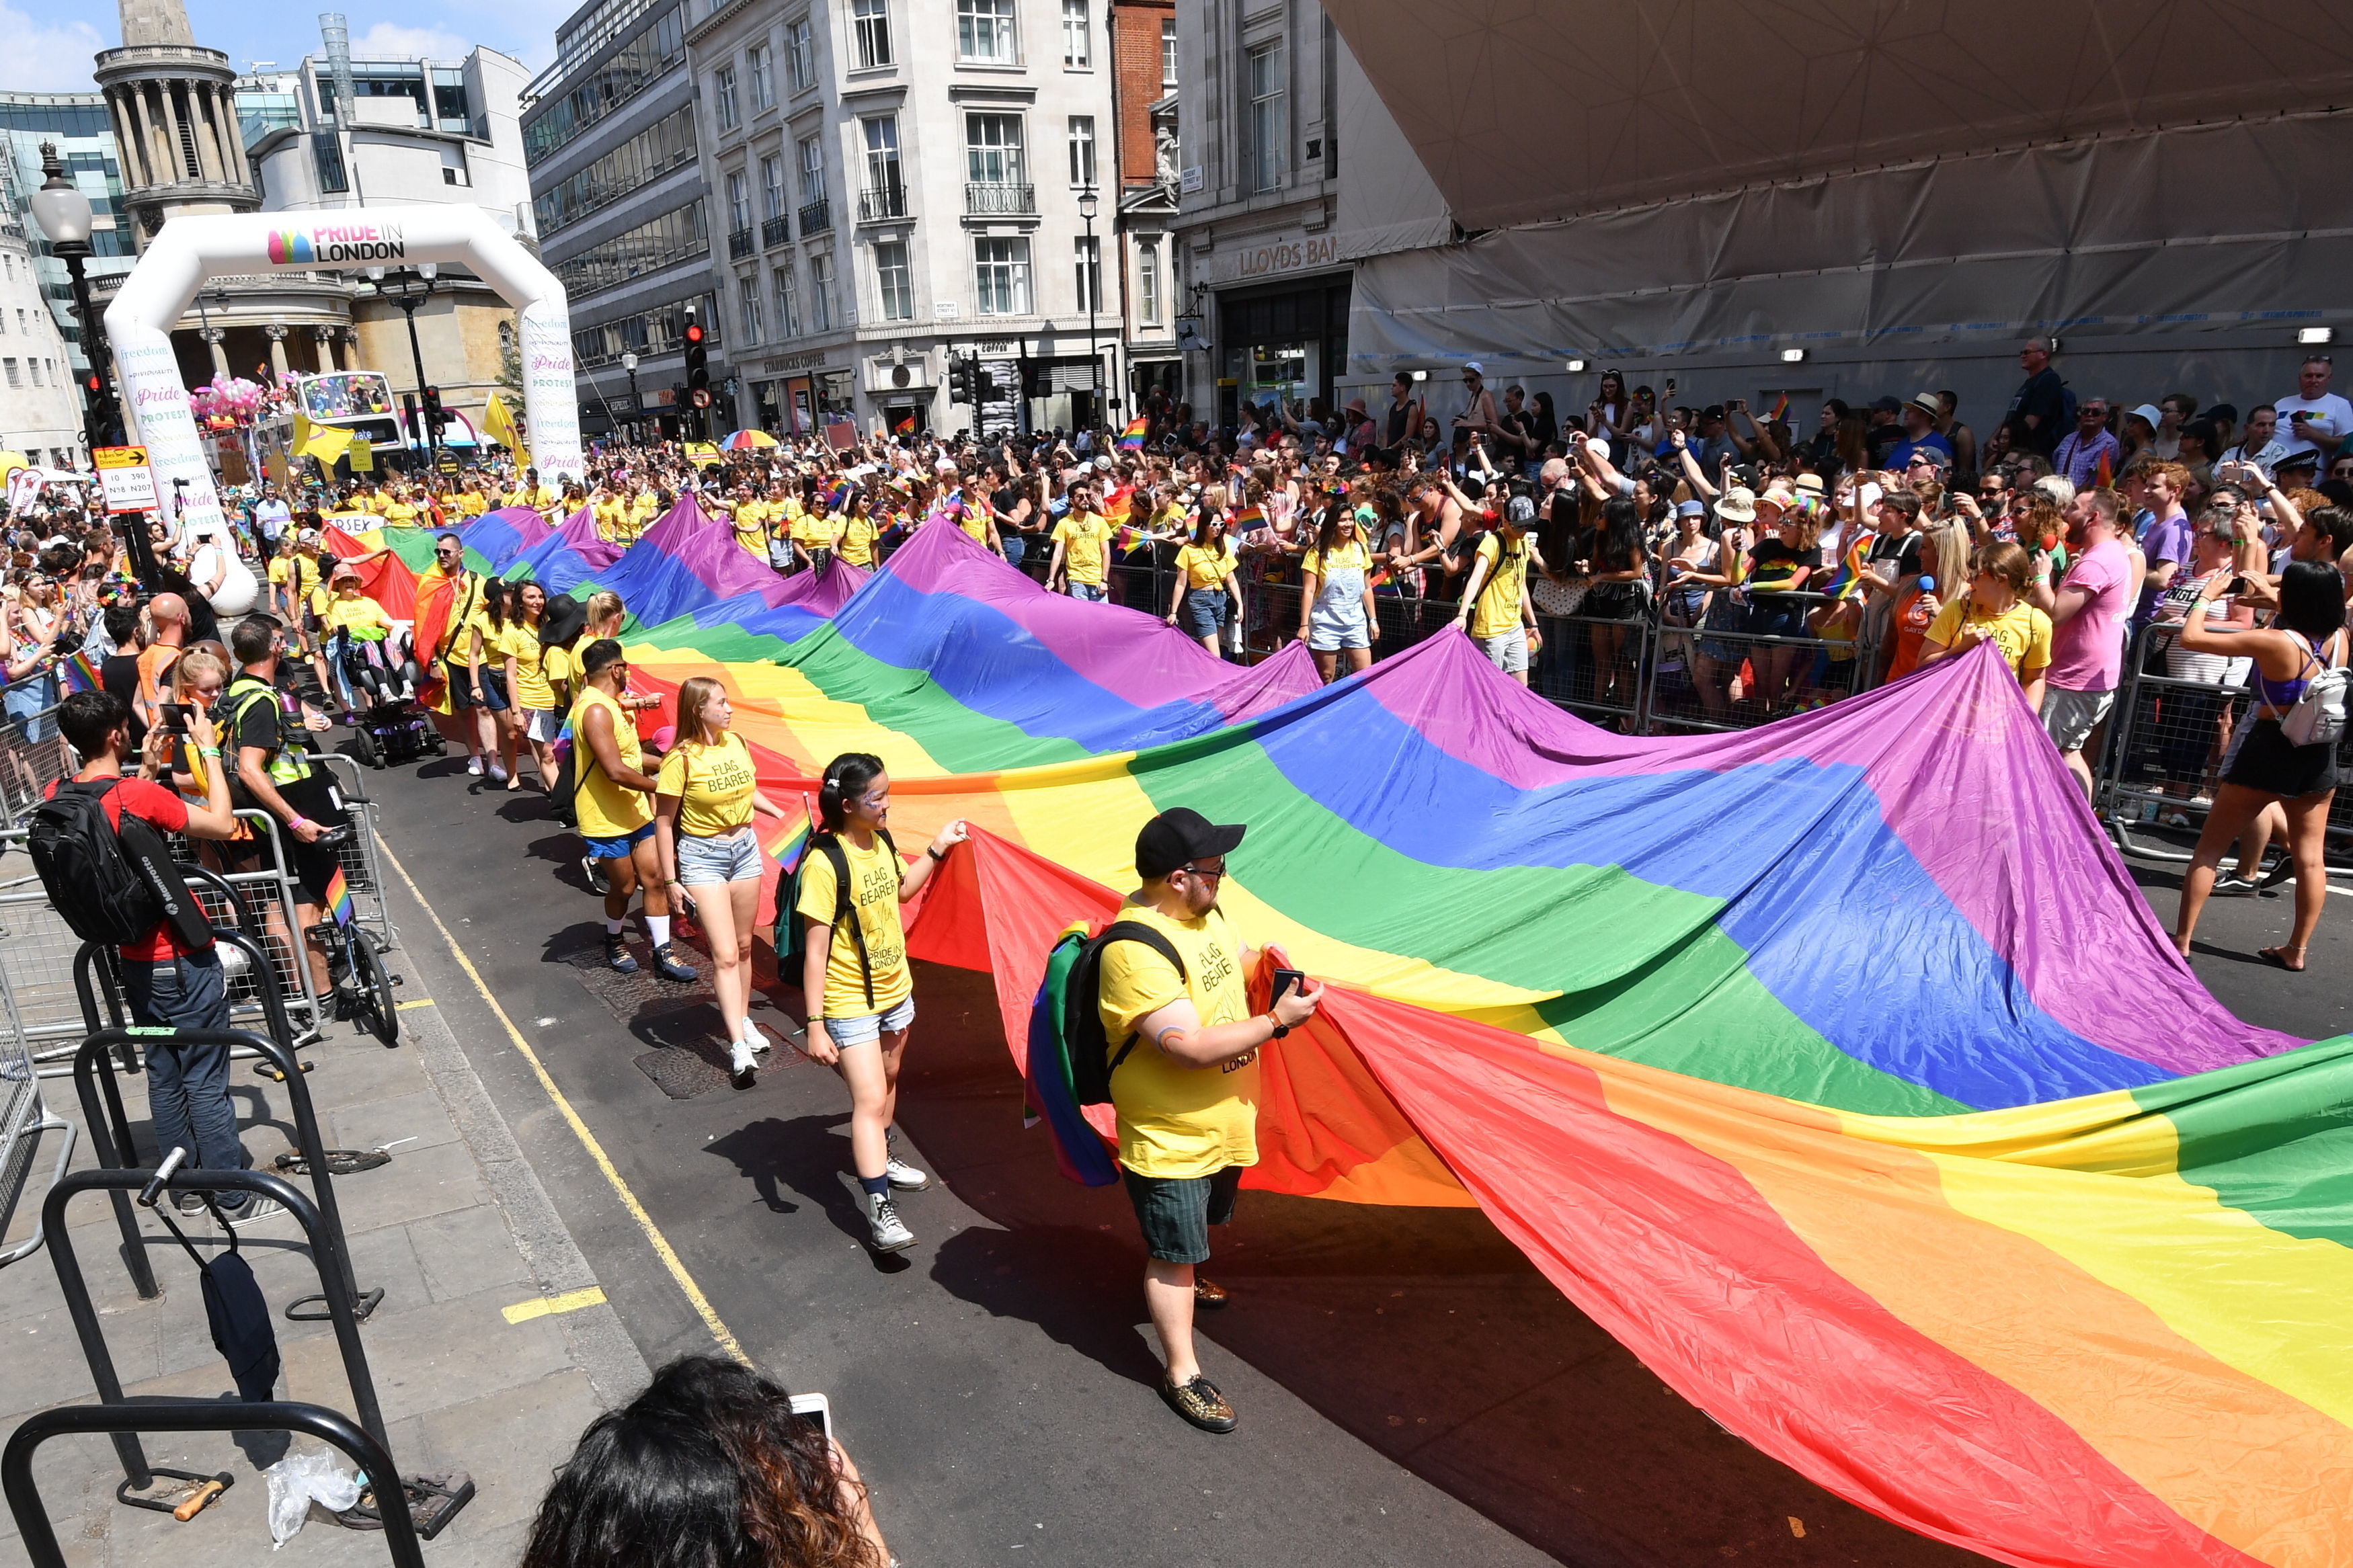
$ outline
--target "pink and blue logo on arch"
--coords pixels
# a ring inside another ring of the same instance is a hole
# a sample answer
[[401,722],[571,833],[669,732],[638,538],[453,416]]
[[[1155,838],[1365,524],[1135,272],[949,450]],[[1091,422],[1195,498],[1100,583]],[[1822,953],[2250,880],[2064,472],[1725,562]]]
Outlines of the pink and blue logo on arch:
[[298,231],[290,229],[272,232],[269,237],[268,253],[270,262],[275,265],[307,264],[315,259],[311,236]]

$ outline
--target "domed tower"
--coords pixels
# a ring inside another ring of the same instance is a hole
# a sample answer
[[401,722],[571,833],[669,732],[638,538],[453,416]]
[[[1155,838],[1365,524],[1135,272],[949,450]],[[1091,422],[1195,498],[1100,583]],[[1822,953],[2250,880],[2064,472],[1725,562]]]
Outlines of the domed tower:
[[109,103],[122,164],[123,205],[135,219],[134,241],[141,248],[172,215],[257,211],[261,199],[239,135],[234,89],[236,74],[226,53],[196,45],[181,0],[121,0],[121,47],[97,55],[94,74]]

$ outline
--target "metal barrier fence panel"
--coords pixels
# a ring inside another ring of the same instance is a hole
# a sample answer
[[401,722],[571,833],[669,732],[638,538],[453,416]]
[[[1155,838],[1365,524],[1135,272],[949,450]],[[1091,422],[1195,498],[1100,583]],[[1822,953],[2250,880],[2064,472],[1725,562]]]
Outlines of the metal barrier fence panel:
[[[71,776],[75,769],[70,752],[58,728],[55,705],[19,717],[13,712],[0,721],[0,828],[21,826],[54,781]],[[7,690],[11,695],[29,689],[23,683]]]
[[[2151,837],[2152,828],[2196,831],[2201,826],[2233,738],[2253,712],[2253,696],[2246,684],[2228,679],[2242,672],[2218,659],[2184,657],[2173,647],[2170,628],[2155,625],[2144,627],[2132,647],[2111,719],[2112,737],[2098,781],[2104,814],[2123,847],[2147,858],[2187,861],[2189,847]],[[2199,679],[2218,671],[2222,679]]]

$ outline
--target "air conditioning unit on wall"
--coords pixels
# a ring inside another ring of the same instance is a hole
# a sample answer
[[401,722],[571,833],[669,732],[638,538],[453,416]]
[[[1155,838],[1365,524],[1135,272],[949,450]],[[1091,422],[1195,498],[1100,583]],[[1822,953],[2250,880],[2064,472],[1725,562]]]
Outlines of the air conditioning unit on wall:
[[937,383],[930,353],[908,350],[897,363],[890,352],[863,360],[865,391],[877,395],[927,394]]

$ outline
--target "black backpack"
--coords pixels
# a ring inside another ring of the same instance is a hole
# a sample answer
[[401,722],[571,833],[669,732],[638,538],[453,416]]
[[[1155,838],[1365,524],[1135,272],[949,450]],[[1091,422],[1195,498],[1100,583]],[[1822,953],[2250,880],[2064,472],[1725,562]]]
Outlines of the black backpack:
[[[799,984],[806,954],[806,921],[797,915],[802,878],[813,854],[823,853],[832,867],[838,887],[832,924],[837,932],[851,911],[847,855],[832,833],[813,836],[792,875],[778,879],[778,901],[771,937],[777,955],[779,979],[786,984]],[[858,952],[866,1001],[871,1007],[874,1002],[873,977],[860,922],[849,921],[849,933]],[[877,827],[876,835],[893,861],[899,858],[889,829]],[[806,998],[813,1005],[819,998]]]
[[161,831],[134,814],[123,812],[119,832],[101,802],[121,780],[111,778],[86,783],[68,781],[31,813],[26,847],[52,905],[79,939],[118,947],[146,940],[160,924],[169,921],[185,947],[198,951],[211,944],[210,925],[180,876]]
[[[1141,1035],[1132,1033],[1114,1051],[1103,1026],[1100,1006],[1102,953],[1108,945],[1120,941],[1138,942],[1155,950],[1175,968],[1182,983],[1190,981],[1184,962],[1168,937],[1151,925],[1136,921],[1115,921],[1080,948],[1060,981],[1062,1045],[1067,1055],[1072,1097],[1081,1107],[1111,1102],[1110,1078],[1132,1051]],[[1049,962],[1049,984],[1060,967]]]

